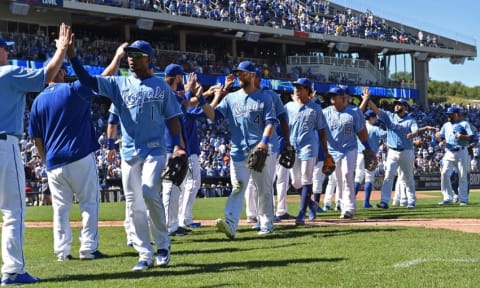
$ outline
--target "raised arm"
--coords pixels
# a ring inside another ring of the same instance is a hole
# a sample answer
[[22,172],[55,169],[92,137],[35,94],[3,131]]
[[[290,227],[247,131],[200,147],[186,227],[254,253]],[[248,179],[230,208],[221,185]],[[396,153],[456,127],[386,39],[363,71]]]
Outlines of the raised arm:
[[124,49],[128,46],[128,42],[124,42],[117,48],[116,53],[110,64],[104,70],[101,75],[104,76],[111,76],[116,74],[119,68],[121,60],[125,56],[125,52]]
[[50,61],[45,68],[46,72],[46,76],[45,83],[49,83],[53,81],[61,67],[63,63],[67,50],[69,46],[72,42],[72,32],[70,26],[62,23],[59,29],[59,36],[56,40],[56,50],[53,56]]
[[96,77],[91,76],[85,69],[83,65],[76,55],[73,38],[73,36],[72,35],[72,40],[68,47],[68,49],[67,54],[70,60],[70,62],[75,73],[77,77],[81,84],[86,86],[90,88],[95,92],[99,91],[98,83]]

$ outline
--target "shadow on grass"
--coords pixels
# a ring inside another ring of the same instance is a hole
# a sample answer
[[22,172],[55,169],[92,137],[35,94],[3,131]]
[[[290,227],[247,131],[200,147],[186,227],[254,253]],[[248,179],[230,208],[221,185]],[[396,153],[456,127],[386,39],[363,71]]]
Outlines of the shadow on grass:
[[[100,281],[120,279],[135,279],[155,277],[160,275],[165,276],[176,276],[211,273],[214,273],[218,279],[218,273],[224,272],[241,271],[245,270],[270,268],[279,267],[285,267],[290,265],[323,263],[338,262],[345,261],[347,258],[310,258],[308,259],[261,260],[253,261],[249,260],[243,261],[215,263],[201,264],[196,264],[180,263],[174,266],[183,268],[181,269],[157,268],[142,272],[125,271],[113,273],[89,274],[62,275],[62,278],[43,278],[41,283],[48,283],[74,281]],[[218,287],[216,284],[214,287]]]

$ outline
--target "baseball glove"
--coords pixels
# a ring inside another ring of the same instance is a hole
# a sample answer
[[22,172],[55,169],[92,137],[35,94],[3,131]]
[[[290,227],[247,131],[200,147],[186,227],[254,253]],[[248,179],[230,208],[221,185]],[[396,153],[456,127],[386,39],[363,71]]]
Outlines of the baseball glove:
[[268,155],[268,153],[266,150],[256,147],[255,148],[251,150],[250,154],[248,156],[248,160],[247,160],[249,168],[258,172],[262,172],[263,168],[264,168],[266,159]]
[[373,171],[377,168],[378,164],[378,161],[375,152],[370,149],[364,149],[362,153],[363,153],[364,159],[364,167],[369,171]]
[[167,165],[162,174],[162,179],[165,180],[172,181],[173,184],[177,186],[181,185],[181,184],[185,178],[188,171],[188,157],[185,155],[181,155],[177,154],[172,156],[174,157],[169,158]]
[[454,126],[453,129],[454,134],[457,135],[455,134],[467,135],[467,133],[466,129],[462,126],[458,124]]
[[322,173],[323,173],[328,176],[329,175],[333,173],[336,168],[336,166],[332,156],[329,154],[327,154],[324,161],[322,169]]
[[279,162],[279,164],[288,169],[292,168],[294,165],[296,152],[292,145],[287,145],[282,151],[280,155]]

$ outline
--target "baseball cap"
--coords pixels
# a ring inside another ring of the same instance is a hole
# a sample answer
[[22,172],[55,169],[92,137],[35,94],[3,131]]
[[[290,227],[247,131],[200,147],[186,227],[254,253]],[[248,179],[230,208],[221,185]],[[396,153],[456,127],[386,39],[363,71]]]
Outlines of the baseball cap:
[[408,109],[410,108],[410,107],[407,101],[403,99],[399,99],[397,100],[396,100],[392,103],[395,105],[399,104],[402,105]]
[[446,112],[446,114],[450,114],[459,113],[462,111],[457,107],[449,107]]
[[183,67],[177,64],[170,64],[165,67],[165,76],[168,77],[174,77],[178,75],[185,75],[183,68]]
[[137,40],[130,44],[129,46],[124,49],[126,52],[131,51],[139,51],[144,53],[148,55],[148,56],[152,56],[153,54],[153,50],[149,42],[142,40]]
[[13,45],[16,43],[9,41],[5,41],[1,36],[0,39],[0,47],[1,47],[5,48]]
[[312,82],[307,78],[301,78],[297,79],[297,81],[293,82],[292,83],[293,86],[298,86],[296,85],[303,86],[309,88],[313,87],[312,86]]
[[367,110],[364,114],[364,115],[367,120],[372,117],[376,117],[375,111],[374,113],[373,111],[369,109],[370,110]]
[[233,72],[242,71],[252,73],[256,73],[256,69],[255,64],[250,61],[243,61],[239,63],[236,69],[233,69]]
[[255,70],[256,76],[257,78],[261,78],[263,77],[263,73],[261,69],[260,68],[256,68]]
[[338,87],[334,87],[329,90],[327,94],[332,95],[336,95],[343,96],[345,95],[345,91],[342,88]]

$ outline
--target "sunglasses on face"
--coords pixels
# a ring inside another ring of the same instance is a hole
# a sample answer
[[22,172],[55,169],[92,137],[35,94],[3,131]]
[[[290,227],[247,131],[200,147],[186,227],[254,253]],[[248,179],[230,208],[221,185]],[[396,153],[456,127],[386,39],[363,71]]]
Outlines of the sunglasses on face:
[[238,77],[244,77],[248,75],[249,73],[250,72],[242,71],[238,71],[234,74]]
[[127,56],[131,58],[138,58],[150,56],[148,54],[141,52],[127,52]]

